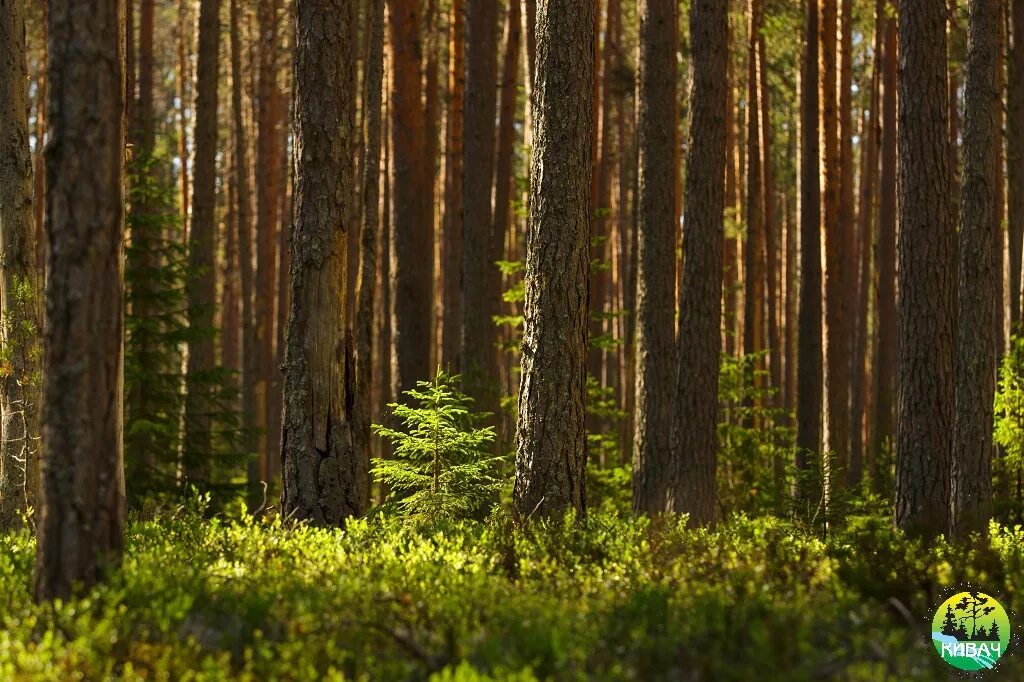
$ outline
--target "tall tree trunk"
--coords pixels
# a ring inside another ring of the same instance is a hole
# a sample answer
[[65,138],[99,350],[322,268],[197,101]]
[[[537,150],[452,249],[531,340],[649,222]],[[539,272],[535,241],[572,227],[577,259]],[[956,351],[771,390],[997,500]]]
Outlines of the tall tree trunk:
[[368,474],[371,436],[371,422],[373,374],[374,304],[376,294],[377,260],[377,245],[380,228],[380,209],[379,202],[381,151],[381,119],[383,76],[383,46],[384,0],[368,0],[367,50],[364,71],[363,104],[366,109],[364,173],[362,189],[363,218],[360,230],[360,257],[355,332],[355,384],[358,401],[354,401],[354,434],[355,456],[358,460],[358,471],[363,487],[363,499],[369,501],[369,478]]
[[39,397],[36,383],[39,370],[37,338],[40,332],[40,298],[32,199],[33,187],[28,128],[28,86],[24,0],[11,0],[0,4],[0,262],[2,268],[0,288],[0,330],[6,365],[0,388],[0,528],[17,524],[21,514],[35,505],[38,465]]
[[[512,206],[511,200],[516,179],[514,165],[516,134],[515,128],[520,67],[521,37],[521,0],[509,0],[509,4],[505,35],[505,51],[500,93],[499,120],[494,182],[495,186],[495,198],[493,227],[491,239],[492,251],[491,259],[492,263],[509,259],[513,256],[506,255],[505,245],[513,225]],[[508,363],[500,363],[502,379],[499,390],[502,395],[515,389],[506,381],[504,367]],[[504,442],[506,429],[502,421],[500,442]],[[499,308],[496,312],[507,314]]]
[[38,532],[35,592],[37,599],[68,598],[76,587],[87,588],[99,581],[106,567],[118,561],[123,547],[124,497],[122,450],[123,330],[123,279],[122,270],[124,223],[123,179],[124,161],[124,3],[119,0],[97,0],[85,12],[75,0],[52,0],[49,11],[48,118],[53,142],[47,146],[46,238],[49,276],[47,280],[42,421],[46,451]]
[[1024,0],[1012,0],[1010,11],[1012,15],[1012,42],[1009,52],[1009,80],[1007,88],[1007,164],[1009,187],[1008,215],[1010,320],[1012,333],[1018,333],[1021,316],[1021,305],[1022,251],[1024,247]]
[[353,403],[358,397],[354,390],[346,292],[347,234],[354,216],[355,177],[352,155],[355,145],[356,75],[355,36],[357,16],[355,3],[344,0],[298,0],[297,9],[294,72],[295,201],[291,243],[291,291],[284,375],[285,379],[282,448],[283,474],[282,512],[285,516],[329,526],[341,525],[347,517],[364,514],[369,502],[364,457],[354,451],[352,427]]
[[685,197],[683,280],[680,301],[675,417],[672,448],[673,454],[668,510],[680,513],[689,513],[689,525],[711,525],[715,522],[717,453],[718,381],[720,347],[722,256],[726,135],[723,112],[727,102],[727,6],[716,0],[693,0],[690,17],[690,37],[694,74],[692,87]]
[[1000,225],[995,218],[999,213],[997,179],[998,148],[1001,131],[998,126],[997,111],[1002,105],[997,79],[1002,30],[1001,23],[1002,14],[1000,0],[972,0],[969,5],[968,58],[965,77],[964,158],[960,224],[958,321],[954,426],[951,465],[951,529],[957,535],[986,530],[992,510],[992,485],[991,474],[993,406],[996,370],[996,321],[1001,289],[997,263]]
[[871,251],[875,238],[875,202],[879,155],[879,90],[882,61],[882,37],[884,30],[885,0],[876,0],[875,15],[875,31],[868,107],[862,113],[862,139],[859,191],[859,209],[857,217],[857,262],[855,331],[851,383],[851,415],[852,433],[850,463],[847,473],[847,483],[852,486],[859,484],[863,476],[865,447],[871,442],[867,436],[873,431],[864,422],[872,387],[868,366],[870,342],[869,327],[877,335],[877,326],[869,325],[869,300],[872,289],[871,272]]
[[[439,165],[440,97],[439,74],[440,36],[438,0],[427,0],[424,31],[427,51],[425,63],[424,84],[424,170],[425,176],[424,219],[429,227],[430,235],[431,285],[435,291],[441,284],[433,266],[438,246],[434,237],[438,220],[438,212],[436,202]],[[440,328],[439,311],[432,301],[428,343],[429,367],[436,368],[440,355],[439,338]]]
[[822,220],[825,243],[825,321],[823,325],[823,341],[825,349],[824,396],[823,473],[826,517],[828,513],[832,486],[841,485],[845,477],[844,470],[848,455],[849,431],[849,374],[850,356],[846,321],[849,314],[847,303],[845,250],[848,240],[844,232],[845,226],[840,219],[841,172],[839,120],[837,94],[837,0],[823,0],[821,35],[821,132],[823,201],[822,206]]
[[[759,128],[759,85],[757,61],[758,57],[758,37],[762,28],[763,13],[760,0],[750,0],[748,29],[747,118],[746,150],[747,158],[746,232],[744,280],[744,354],[758,353],[764,349],[765,309],[765,262],[766,258],[765,239],[764,206],[761,166],[761,144]],[[758,362],[757,367],[763,366],[763,362]]]
[[874,410],[874,439],[870,456],[872,464],[871,476],[877,491],[883,478],[881,468],[884,453],[895,447],[895,433],[894,412],[896,388],[897,355],[896,266],[897,196],[897,40],[897,22],[894,11],[885,19],[881,77],[881,164],[879,190],[878,256],[877,269],[877,326]]
[[239,381],[241,422],[244,437],[243,450],[250,457],[247,467],[247,503],[251,512],[259,508],[263,503],[258,460],[255,456],[257,444],[251,435],[257,424],[254,384],[258,369],[253,312],[252,206],[250,196],[249,157],[249,145],[242,98],[243,78],[241,52],[240,13],[239,0],[230,0],[230,45],[232,76],[232,124],[234,140],[233,151],[233,170],[236,186],[236,219],[239,271],[241,356]]
[[259,0],[256,10],[259,35],[255,113],[257,136],[255,168],[256,180],[256,270],[254,298],[255,350],[258,361],[255,382],[256,412],[261,434],[258,452],[260,460],[260,480],[271,481],[277,469],[276,454],[279,444],[273,441],[274,421],[280,421],[280,414],[274,414],[271,384],[275,381],[275,311],[278,252],[276,238],[279,221],[281,151],[280,147],[281,95],[278,83],[278,55],[280,36],[279,25],[282,0]]
[[536,20],[537,58],[532,109],[534,151],[532,161],[529,226],[527,231],[524,325],[515,482],[513,500],[517,516],[524,521],[535,514],[557,516],[571,509],[582,515],[586,508],[586,436],[584,427],[586,368],[591,192],[594,62],[594,4],[568,0],[539,0]]
[[189,233],[189,274],[186,285],[187,319],[192,335],[189,343],[186,380],[185,433],[183,464],[186,481],[198,484],[207,483],[210,475],[211,437],[214,406],[210,373],[215,367],[214,339],[213,335],[215,302],[216,194],[218,106],[219,12],[220,0],[200,0],[199,43],[195,138],[196,146],[191,229]]
[[856,255],[854,154],[853,147],[854,128],[852,94],[853,81],[852,0],[840,0],[838,23],[839,50],[838,83],[838,120],[837,157],[838,179],[836,224],[839,238],[840,286],[840,306],[842,313],[841,348],[844,352],[839,355],[842,384],[838,387],[840,404],[835,405],[836,440],[831,444],[837,460],[838,469],[831,482],[835,487],[844,487],[849,475],[852,440],[860,436],[854,432],[859,428],[852,420],[851,386],[853,378],[854,339],[858,307],[856,296],[859,271]]
[[449,55],[445,157],[445,206],[442,230],[442,276],[443,302],[442,337],[442,365],[448,372],[458,372],[458,356],[461,340],[462,310],[462,258],[463,204],[462,184],[463,144],[463,117],[465,72],[464,57],[465,35],[465,17],[463,0],[452,0],[450,15]]
[[462,332],[460,356],[467,389],[489,411],[496,406],[496,329],[492,319],[497,312],[500,278],[493,258],[497,250],[493,244],[491,202],[494,173],[497,70],[497,11],[500,3],[489,0],[467,0],[467,77],[465,93],[464,161],[463,168],[463,241],[462,258],[463,280]]
[[676,107],[676,64],[677,28],[672,0],[645,0],[639,4],[640,40],[640,82],[638,92],[639,196],[635,350],[637,361],[635,383],[635,419],[633,449],[633,507],[635,513],[655,514],[666,510],[669,479],[672,465],[673,385],[675,370],[675,253],[674,178],[673,129]]
[[953,423],[955,262],[954,251],[955,227],[952,212],[946,76],[946,7],[941,3],[902,3],[899,15],[899,109],[898,140],[900,164],[899,195],[898,311],[899,315],[895,520],[898,526],[913,535],[933,536],[948,531],[949,508],[950,436]]
[[394,356],[392,377],[393,391],[396,397],[430,375],[429,365],[433,323],[433,257],[433,237],[428,212],[431,208],[427,203],[427,161],[424,157],[425,143],[422,75],[421,18],[418,0],[388,0],[393,71],[391,106],[394,159],[394,249],[392,305],[393,309]]
[[190,14],[186,0],[178,0],[177,43],[177,55],[178,63],[176,72],[178,108],[178,154],[180,169],[180,208],[182,236],[187,235],[190,200],[190,185],[188,139],[188,107],[187,102],[191,101],[189,89],[191,78],[188,55],[191,51]]
[[[818,55],[819,49],[818,0],[808,0],[806,4],[804,32],[805,47],[801,72],[800,173],[800,273],[797,352],[797,424],[795,465],[800,472],[810,468],[810,455],[819,452],[822,444],[822,341],[821,200],[819,180],[820,151],[818,133],[819,100],[818,79],[819,72]],[[803,486],[797,485],[796,496],[801,503],[809,503],[809,491]]]

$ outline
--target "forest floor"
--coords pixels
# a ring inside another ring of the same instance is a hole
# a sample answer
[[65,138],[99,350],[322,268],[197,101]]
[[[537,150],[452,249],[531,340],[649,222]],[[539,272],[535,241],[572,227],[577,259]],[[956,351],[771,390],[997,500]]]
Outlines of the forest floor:
[[[35,543],[27,531],[0,535],[0,680],[200,679],[205,680],[404,680],[664,679],[739,680],[931,680],[950,676],[929,642],[929,620],[945,589],[965,581],[998,596],[1019,615],[1024,612],[1024,530],[994,527],[990,538],[957,548],[940,541],[926,548],[896,535],[885,518],[852,518],[844,531],[824,540],[780,520],[736,518],[713,532],[594,514],[583,529],[567,524],[533,525],[529,532],[513,530],[507,521],[469,522],[426,534],[389,519],[355,521],[343,532],[256,521],[241,514],[202,515],[194,509],[180,511],[130,523],[124,561],[103,586],[71,602],[36,606],[30,596]],[[1004,658],[994,679],[1024,679],[1024,652]]]

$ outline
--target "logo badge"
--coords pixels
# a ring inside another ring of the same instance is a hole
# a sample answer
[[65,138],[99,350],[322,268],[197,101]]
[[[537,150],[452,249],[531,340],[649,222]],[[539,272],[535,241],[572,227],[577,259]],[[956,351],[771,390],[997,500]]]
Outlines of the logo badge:
[[945,663],[961,671],[979,671],[993,668],[1006,653],[1011,640],[1011,624],[1006,610],[993,596],[973,589],[954,593],[936,609],[931,622],[931,635],[934,647]]

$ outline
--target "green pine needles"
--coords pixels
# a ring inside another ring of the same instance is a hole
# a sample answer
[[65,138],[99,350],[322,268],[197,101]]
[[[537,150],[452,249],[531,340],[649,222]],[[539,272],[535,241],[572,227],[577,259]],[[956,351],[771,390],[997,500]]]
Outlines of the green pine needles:
[[472,411],[472,399],[457,390],[459,378],[439,371],[433,381],[418,382],[418,388],[406,391],[407,403],[389,404],[395,422],[401,423],[402,431],[374,424],[374,432],[393,443],[394,459],[373,459],[372,475],[388,492],[383,508],[391,508],[424,525],[435,525],[484,513],[496,502],[502,482],[497,471],[502,457],[493,455],[494,428],[478,426],[491,415]]

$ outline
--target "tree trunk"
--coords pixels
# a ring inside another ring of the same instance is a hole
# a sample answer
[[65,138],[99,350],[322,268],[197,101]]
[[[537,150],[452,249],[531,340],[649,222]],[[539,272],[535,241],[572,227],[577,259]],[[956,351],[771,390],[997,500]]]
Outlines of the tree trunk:
[[896,275],[897,147],[897,21],[894,13],[887,16],[885,22],[881,77],[881,164],[879,189],[878,260],[876,268],[878,281],[877,294],[877,326],[874,410],[874,438],[870,455],[872,464],[871,475],[876,491],[881,490],[883,454],[895,446],[894,411],[896,388],[897,352],[897,321],[895,279]]
[[941,3],[905,3],[900,7],[899,20],[899,195],[898,309],[899,315],[895,520],[898,526],[913,535],[933,536],[948,531],[949,508],[950,434],[953,421],[955,264],[953,259],[955,232],[951,200],[951,180],[946,79],[946,7]]
[[281,95],[278,85],[279,18],[282,0],[259,0],[257,7],[257,23],[259,32],[256,100],[254,104],[257,133],[255,168],[256,182],[256,269],[254,299],[255,353],[258,361],[254,387],[257,419],[261,431],[260,444],[258,448],[260,479],[268,482],[272,480],[277,467],[274,461],[279,444],[272,439],[273,421],[280,420],[280,414],[274,415],[271,392],[274,379],[275,337],[274,324],[276,316],[277,250],[276,235],[279,224],[280,179],[281,158],[279,125],[281,118]]
[[[797,424],[795,465],[799,471],[806,471],[810,465],[810,456],[820,451],[821,445],[822,384],[823,374],[822,360],[821,201],[819,179],[820,148],[818,134],[819,98],[818,84],[819,60],[818,0],[807,0],[804,30],[805,48],[801,72],[800,177],[800,272],[797,353]],[[809,503],[809,491],[803,486],[797,485],[796,496],[802,504]]]
[[465,74],[464,58],[465,20],[463,0],[452,0],[450,18],[449,59],[445,155],[445,207],[442,231],[442,269],[443,307],[442,330],[442,367],[453,374],[459,370],[458,356],[461,340],[462,310],[462,263],[463,199],[462,187],[463,141],[463,105]]
[[690,37],[694,75],[692,87],[685,197],[683,280],[680,301],[675,421],[673,431],[673,456],[668,506],[669,511],[689,514],[690,526],[714,525],[716,513],[716,482],[718,395],[720,345],[723,218],[725,195],[726,132],[722,113],[727,103],[727,6],[716,0],[693,0],[690,17]]
[[563,0],[539,0],[536,21],[537,59],[532,108],[534,150],[532,161],[529,226],[527,231],[524,324],[515,485],[513,499],[517,515],[522,522],[534,515],[558,516],[571,509],[582,515],[586,507],[586,435],[584,429],[589,271],[593,110],[591,101],[594,81],[594,4]]
[[379,201],[381,150],[381,119],[383,76],[383,42],[384,0],[368,0],[368,47],[364,70],[363,104],[366,109],[365,154],[362,192],[363,218],[360,230],[360,260],[355,331],[355,382],[358,401],[354,401],[354,433],[355,455],[358,459],[358,471],[363,487],[363,499],[369,500],[369,468],[373,374],[374,306],[376,292],[377,260],[377,243],[380,230],[380,212]]
[[633,449],[633,508],[635,513],[655,514],[666,510],[672,456],[671,443],[673,419],[673,381],[675,373],[675,236],[673,127],[677,103],[676,88],[676,63],[677,29],[672,0],[644,0],[639,7],[640,37],[640,68],[638,132],[640,150],[638,187],[639,197],[635,351],[637,360],[635,383],[635,419]]
[[849,475],[852,440],[859,437],[857,425],[852,423],[851,385],[853,381],[854,336],[856,332],[858,305],[856,295],[859,272],[855,234],[855,183],[853,142],[854,132],[852,94],[853,81],[852,26],[852,0],[840,0],[839,23],[838,114],[837,165],[838,169],[837,210],[837,227],[840,251],[840,305],[843,319],[840,331],[844,336],[841,340],[843,353],[839,356],[842,384],[837,387],[841,404],[835,405],[836,441],[832,445],[839,468],[831,482],[837,488],[845,486]]
[[492,318],[497,312],[500,278],[494,260],[497,249],[493,243],[491,202],[494,173],[497,70],[497,11],[500,4],[491,0],[467,0],[467,77],[465,93],[464,163],[463,168],[463,247],[462,251],[463,291],[461,351],[461,366],[468,392],[490,411],[496,406],[496,329]]
[[[492,250],[491,263],[512,258],[506,255],[505,246],[513,221],[511,200],[515,183],[514,161],[516,136],[515,125],[517,113],[517,100],[520,65],[521,39],[521,0],[510,0],[506,24],[503,74],[500,89],[499,121],[494,181],[495,185],[495,198],[493,227],[491,239]],[[498,389],[501,395],[515,390],[502,379]],[[499,442],[505,442],[505,429],[503,421]],[[499,295],[497,313],[506,314],[501,308]],[[498,363],[504,379],[504,363]]]
[[993,406],[996,371],[996,309],[1001,300],[997,261],[999,242],[997,170],[1000,130],[996,117],[1002,100],[997,82],[997,70],[1001,46],[1001,3],[997,0],[972,0],[969,5],[969,42],[965,81],[965,105],[963,149],[964,163],[960,225],[958,321],[954,426],[951,465],[951,530],[957,535],[986,530],[992,511],[992,487],[991,474]]
[[[438,213],[436,203],[438,170],[440,102],[439,67],[439,28],[437,0],[427,0],[424,32],[427,49],[424,79],[424,166],[426,195],[424,199],[425,220],[431,234],[430,259],[433,266],[437,246],[435,237]],[[432,303],[429,333],[427,348],[429,355],[429,367],[436,368],[439,356],[439,324],[437,308]],[[431,285],[435,291],[441,285],[432,266],[431,271]]]
[[119,0],[97,0],[86,12],[73,0],[53,0],[49,10],[48,118],[52,137],[46,151],[47,188],[46,226],[48,270],[44,348],[43,439],[46,444],[38,538],[35,592],[37,599],[69,598],[74,588],[88,589],[100,579],[106,567],[118,561],[123,547],[124,493],[122,450],[123,330],[123,281],[122,270],[124,223],[123,179],[124,161],[124,3]]
[[189,273],[186,285],[188,325],[192,335],[189,343],[186,380],[185,431],[183,466],[187,482],[198,484],[207,483],[210,473],[212,418],[214,407],[210,372],[215,368],[214,336],[210,333],[214,327],[215,293],[216,211],[218,111],[217,90],[219,47],[219,0],[200,0],[199,43],[195,139],[196,143],[191,230],[189,234]]
[[[869,325],[869,300],[872,289],[871,272],[871,251],[875,238],[875,190],[878,179],[879,141],[879,91],[884,25],[885,0],[876,0],[875,17],[875,32],[868,106],[862,114],[862,139],[859,191],[859,211],[857,217],[857,244],[856,255],[858,270],[856,281],[856,312],[851,385],[851,413],[852,435],[849,467],[847,471],[847,484],[857,486],[863,478],[865,446],[871,442],[867,436],[871,431],[870,425],[865,425],[864,418],[868,411],[868,397],[872,395],[868,365],[870,344]],[[877,335],[877,327],[871,330]]]
[[[744,335],[743,352],[748,355],[761,352],[765,346],[764,338],[765,320],[765,263],[766,257],[765,240],[764,203],[761,168],[761,149],[759,127],[759,85],[757,61],[758,55],[757,44],[762,25],[762,8],[759,0],[750,0],[749,5],[747,103],[746,111],[747,117],[746,150],[747,156],[746,235],[744,276]],[[759,361],[755,366],[760,367],[764,364]]]
[[1009,80],[1007,88],[1007,164],[1009,187],[1008,215],[1010,320],[1012,333],[1018,333],[1021,316],[1021,305],[1022,251],[1024,247],[1024,0],[1012,0],[1012,44],[1009,51]]
[[427,203],[427,161],[424,157],[425,143],[422,75],[421,18],[418,0],[388,0],[393,71],[391,112],[394,159],[394,199],[395,217],[393,279],[394,354],[392,380],[395,397],[431,375],[429,365],[433,323],[433,257],[433,235],[428,213],[431,208]]
[[33,184],[28,128],[28,82],[26,59],[26,32],[23,0],[11,0],[0,4],[0,262],[2,266],[2,283],[0,287],[0,333],[7,367],[0,382],[0,444],[0,528],[19,524],[20,515],[35,505],[39,458],[38,337],[40,333],[39,280],[36,264],[36,248],[32,198]]
[[283,478],[282,512],[285,517],[328,526],[341,525],[347,517],[362,515],[369,505],[364,457],[353,449],[352,422],[354,392],[346,291],[347,233],[354,215],[355,178],[353,161],[356,101],[355,4],[344,0],[298,0],[297,11],[294,74],[295,198],[291,245],[291,290],[284,370],[285,396],[282,444]]
[[176,72],[178,107],[178,155],[180,167],[180,211],[182,236],[186,235],[189,223],[188,214],[190,203],[190,185],[188,139],[188,108],[187,104],[190,100],[189,85],[192,79],[187,56],[191,51],[190,16],[187,5],[187,0],[178,0],[177,44],[177,53],[178,63]]

